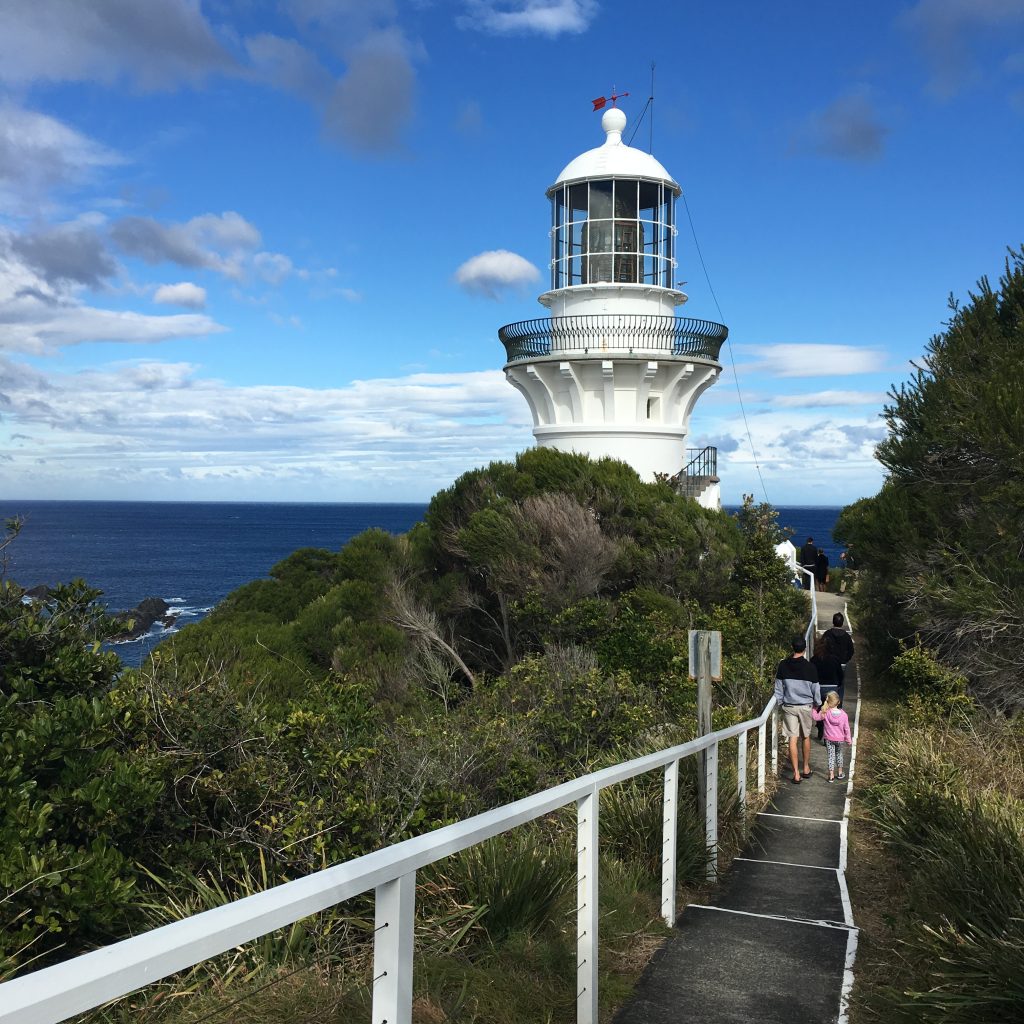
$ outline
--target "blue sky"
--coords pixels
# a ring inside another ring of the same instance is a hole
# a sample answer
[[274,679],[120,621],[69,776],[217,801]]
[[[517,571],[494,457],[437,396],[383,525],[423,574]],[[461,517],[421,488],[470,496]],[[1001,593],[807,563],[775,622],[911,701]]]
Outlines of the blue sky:
[[[463,471],[533,444],[526,404],[504,380],[498,326],[544,313],[535,300],[548,281],[547,188],[570,158],[604,140],[589,100],[618,88],[633,129],[650,91],[650,63],[657,65],[652,150],[683,187],[725,323],[765,488],[758,481],[727,349],[721,381],[701,398],[691,422],[691,443],[717,443],[724,501],[750,491],[775,503],[841,504],[877,490],[883,476],[871,452],[882,435],[881,404],[945,319],[948,294],[963,297],[981,275],[999,276],[1007,246],[1024,242],[1024,0],[924,0],[843,5],[816,3],[611,3],[594,0],[153,0],[0,0],[0,493],[4,498],[353,501],[424,500]],[[684,218],[677,253],[691,316],[719,320]],[[647,120],[633,142],[648,145]]]

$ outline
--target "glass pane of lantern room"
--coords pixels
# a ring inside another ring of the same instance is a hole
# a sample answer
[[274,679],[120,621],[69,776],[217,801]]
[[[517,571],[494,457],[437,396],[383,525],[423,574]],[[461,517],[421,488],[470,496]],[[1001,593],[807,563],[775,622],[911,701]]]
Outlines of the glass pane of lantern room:
[[654,221],[659,203],[659,187],[656,183],[641,181],[639,185],[638,205],[639,209],[639,218],[648,221]]
[[612,180],[594,181],[590,183],[590,219],[610,219],[612,215]]
[[565,221],[566,190],[565,186],[559,186],[552,197],[553,215],[552,225],[556,227]]
[[571,218],[574,222],[585,221],[588,215],[588,187],[586,183],[569,186],[569,205],[571,214]]
[[637,215],[637,181],[625,179],[616,179],[614,183],[614,199],[615,217],[635,219]]

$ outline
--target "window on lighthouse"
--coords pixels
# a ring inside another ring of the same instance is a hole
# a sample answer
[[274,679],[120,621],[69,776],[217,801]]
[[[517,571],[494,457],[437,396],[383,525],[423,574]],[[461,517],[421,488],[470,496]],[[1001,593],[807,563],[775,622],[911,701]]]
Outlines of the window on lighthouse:
[[665,183],[613,178],[556,186],[552,191],[552,284],[555,288],[592,283],[642,283],[672,288],[674,231],[672,225],[673,189]]

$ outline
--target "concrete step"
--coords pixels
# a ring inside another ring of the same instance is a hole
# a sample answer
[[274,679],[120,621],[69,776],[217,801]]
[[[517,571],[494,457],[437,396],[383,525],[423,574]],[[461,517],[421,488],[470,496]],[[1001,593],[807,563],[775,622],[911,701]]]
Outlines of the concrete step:
[[690,905],[682,915],[672,938],[655,956],[638,985],[634,997],[614,1018],[616,1024],[744,1024],[833,1024],[838,1021],[840,984],[845,966],[850,933],[846,928],[761,917]]
[[752,860],[830,868],[837,868],[839,864],[840,846],[840,822],[835,820],[821,820],[774,816],[771,812],[757,815],[756,823],[749,845],[744,855]]
[[848,925],[848,896],[835,869],[765,862],[736,858],[711,902],[713,906],[769,916],[840,925]]

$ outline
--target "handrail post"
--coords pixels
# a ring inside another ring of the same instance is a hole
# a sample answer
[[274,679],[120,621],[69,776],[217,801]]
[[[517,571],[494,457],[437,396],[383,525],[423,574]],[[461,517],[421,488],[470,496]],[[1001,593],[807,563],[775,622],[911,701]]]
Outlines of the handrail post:
[[679,759],[666,766],[664,776],[663,819],[662,894],[662,916],[668,926],[674,925],[676,915],[675,900],[677,880],[677,837]]
[[414,941],[414,920],[416,875],[414,871],[375,887],[375,932],[374,941],[372,1019],[373,1024],[411,1024]]
[[706,878],[713,881],[717,876],[718,860],[718,743],[717,740],[706,749],[705,802],[705,823],[707,858]]
[[777,706],[771,711],[771,739],[772,743],[771,752],[771,764],[773,774],[778,775],[779,728],[779,712]]
[[598,1024],[598,923],[599,790],[595,787],[591,793],[577,801],[578,868],[577,891],[577,1024]]
[[763,793],[765,789],[766,777],[766,723],[762,722],[758,727],[758,765],[757,784],[759,793]]
[[747,732],[745,731],[737,737],[738,744],[737,757],[737,793],[739,810],[743,818],[744,826],[746,819],[747,761]]

